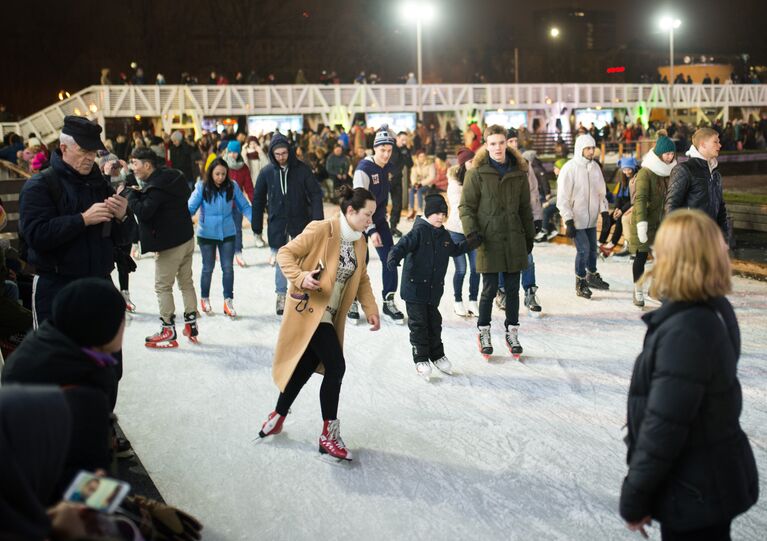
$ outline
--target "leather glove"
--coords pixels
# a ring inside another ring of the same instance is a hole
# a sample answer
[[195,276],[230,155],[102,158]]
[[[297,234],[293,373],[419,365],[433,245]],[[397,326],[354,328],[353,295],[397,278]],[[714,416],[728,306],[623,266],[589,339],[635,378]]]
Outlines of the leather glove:
[[201,539],[202,524],[198,520],[187,513],[158,501],[140,496],[126,497],[123,507],[140,519],[139,528],[144,537],[153,541],[192,541]]
[[542,227],[542,220],[534,220],[534,224],[535,232],[537,233],[541,231]]
[[466,236],[467,245],[469,250],[473,250],[479,247],[482,243],[483,239],[481,235],[476,232],[473,232]]
[[566,221],[566,236],[570,238],[575,238],[576,234],[576,230],[574,224],[574,220],[571,219]]
[[647,243],[648,239],[648,221],[643,221],[638,223],[637,224],[637,233],[639,241],[643,244]]

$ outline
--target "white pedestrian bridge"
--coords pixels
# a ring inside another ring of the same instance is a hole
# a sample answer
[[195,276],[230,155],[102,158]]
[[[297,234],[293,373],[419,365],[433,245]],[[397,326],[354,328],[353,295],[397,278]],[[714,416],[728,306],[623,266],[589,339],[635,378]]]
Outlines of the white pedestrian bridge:
[[727,121],[733,108],[740,108],[745,115],[758,114],[760,109],[767,106],[767,85],[672,85],[608,84],[437,84],[433,85],[276,85],[266,86],[244,85],[207,86],[197,85],[90,86],[18,122],[0,124],[0,137],[12,130],[25,136],[33,131],[47,143],[57,138],[65,115],[77,114],[95,119],[103,125],[106,118],[134,117],[138,116],[159,119],[166,131],[172,127],[175,118],[188,117],[198,130],[204,117],[218,118],[243,115],[283,115],[292,114],[315,115],[325,124],[348,124],[356,113],[379,112],[435,112],[442,118],[453,118],[461,127],[469,117],[493,110],[521,110],[535,113],[545,124],[558,117],[565,111],[583,108],[626,109],[633,117],[638,111],[670,108],[672,96],[674,109],[695,109],[714,113]]

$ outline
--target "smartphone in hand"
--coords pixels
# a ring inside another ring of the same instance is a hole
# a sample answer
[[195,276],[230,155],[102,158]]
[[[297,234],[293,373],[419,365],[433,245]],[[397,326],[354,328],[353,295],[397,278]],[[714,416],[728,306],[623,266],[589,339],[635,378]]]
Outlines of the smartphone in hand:
[[81,470],[64,493],[64,501],[82,503],[92,509],[106,513],[113,513],[127,495],[130,489],[130,485],[123,481],[111,478],[97,476],[93,473]]

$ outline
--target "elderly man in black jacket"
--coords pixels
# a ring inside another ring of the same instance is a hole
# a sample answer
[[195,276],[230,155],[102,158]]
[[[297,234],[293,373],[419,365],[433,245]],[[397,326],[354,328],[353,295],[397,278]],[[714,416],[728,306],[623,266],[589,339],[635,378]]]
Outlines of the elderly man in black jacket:
[[35,175],[25,183],[20,195],[20,224],[21,236],[28,250],[27,259],[37,270],[33,290],[33,310],[36,326],[49,317],[54,297],[67,284],[79,278],[94,277],[109,279],[114,266],[114,247],[129,240],[136,224],[127,211],[127,199],[114,191],[95,163],[97,150],[105,149],[100,137],[102,128],[97,124],[79,116],[67,116],[60,137],[60,148],[52,153],[49,168]]
[[129,204],[139,221],[139,233],[142,252],[155,252],[155,288],[158,299],[162,326],[160,332],[146,338],[146,346],[156,348],[178,347],[175,325],[175,305],[173,295],[173,284],[177,278],[184,304],[184,334],[194,341],[198,333],[196,319],[196,308],[197,298],[193,283],[192,262],[194,251],[194,231],[187,203],[191,193],[182,172],[177,170],[157,167],[157,159],[152,150],[137,147],[132,153],[131,166],[139,185],[127,192]]
[[722,178],[718,168],[717,157],[721,148],[718,133],[711,128],[700,128],[692,135],[692,145],[686,154],[690,158],[685,162],[680,163],[671,170],[665,205],[666,214],[679,208],[690,208],[699,209],[705,212],[718,224],[724,235],[725,239],[729,238],[729,228],[725,202],[723,196]]
[[[273,255],[292,238],[300,234],[309,222],[323,219],[322,192],[319,183],[307,165],[297,159],[287,139],[277,132],[272,138],[268,153],[271,163],[261,169],[256,181],[254,194],[252,231],[258,236],[262,234],[264,209],[268,207],[268,242]],[[283,314],[287,289],[287,282],[278,265],[275,263],[276,311],[277,315]]]

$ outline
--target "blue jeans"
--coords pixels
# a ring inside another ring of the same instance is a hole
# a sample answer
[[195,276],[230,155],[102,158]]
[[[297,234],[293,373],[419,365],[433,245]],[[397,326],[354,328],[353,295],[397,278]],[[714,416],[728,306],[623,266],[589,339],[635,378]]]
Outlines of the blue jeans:
[[[480,279],[480,274],[476,272],[476,249],[468,253],[453,257],[455,271],[453,279],[454,295],[456,302],[462,302],[462,292],[463,284],[467,268],[466,259],[467,255],[470,269],[469,288],[469,301],[476,301],[478,298]],[[465,235],[460,233],[449,231],[450,236],[453,242],[457,244],[465,240]]]
[[592,228],[582,229],[576,229],[575,243],[577,252],[575,262],[575,267],[576,277],[585,278],[587,271],[593,273],[597,272],[597,246],[596,227]]
[[419,210],[423,211],[424,196],[427,190],[427,187],[421,186],[419,188],[411,187],[409,190],[409,207],[411,210],[414,209],[414,204],[416,192],[418,197],[418,204]]
[[232,204],[232,217],[234,222],[235,228],[235,247],[234,249],[235,253],[241,253],[243,249],[242,231],[242,227],[243,215],[240,211],[236,204]]
[[528,265],[526,269],[522,271],[521,279],[522,287],[526,291],[531,287],[536,286],[535,268],[535,264],[534,259],[531,252],[528,256]]
[[[275,263],[275,292],[278,294],[286,294],[287,290],[287,280],[280,268],[278,263]],[[276,248],[271,248],[272,257],[277,255],[278,249]]]
[[389,292],[396,292],[398,284],[398,269],[390,270],[386,264],[389,253],[393,246],[393,239],[389,225],[387,221],[383,221],[375,224],[376,232],[378,232],[382,243],[382,247],[376,248],[376,250],[382,263],[382,279],[383,285],[382,296],[384,300]]
[[235,240],[233,239],[226,242],[222,241],[214,243],[199,243],[200,250],[202,257],[201,288],[201,298],[209,298],[212,276],[215,265],[215,261],[216,249],[218,249],[219,257],[223,275],[222,279],[224,298],[233,298],[233,290],[234,274],[233,263]]

